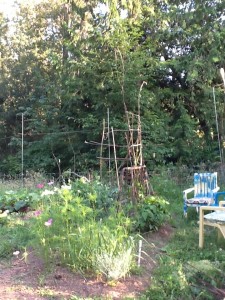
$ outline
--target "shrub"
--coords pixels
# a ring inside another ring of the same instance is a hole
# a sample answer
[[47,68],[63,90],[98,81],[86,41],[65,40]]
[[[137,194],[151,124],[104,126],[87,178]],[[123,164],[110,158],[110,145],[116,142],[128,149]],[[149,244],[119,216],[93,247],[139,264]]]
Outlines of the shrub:
[[169,203],[164,199],[162,197],[154,196],[149,196],[143,201],[138,204],[136,210],[134,224],[134,229],[139,231],[141,232],[145,232],[149,231],[156,230],[160,227],[165,220],[167,213],[166,207]]

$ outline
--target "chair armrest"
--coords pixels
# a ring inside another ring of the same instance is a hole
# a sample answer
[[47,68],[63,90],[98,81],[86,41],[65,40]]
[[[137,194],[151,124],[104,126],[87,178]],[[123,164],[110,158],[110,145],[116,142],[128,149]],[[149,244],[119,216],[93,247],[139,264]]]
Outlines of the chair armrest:
[[[218,192],[220,189],[220,187],[216,187],[216,188],[212,190],[213,194]],[[218,194],[223,194],[224,193],[225,196],[225,192],[221,192],[221,193]]]
[[224,195],[225,197],[225,191],[221,192],[216,192],[215,197],[215,204],[218,205],[220,201],[221,202],[220,200],[219,202],[219,196]]
[[187,194],[194,191],[194,187],[190,187],[192,188],[189,188],[183,191],[183,195],[186,196],[187,196]]

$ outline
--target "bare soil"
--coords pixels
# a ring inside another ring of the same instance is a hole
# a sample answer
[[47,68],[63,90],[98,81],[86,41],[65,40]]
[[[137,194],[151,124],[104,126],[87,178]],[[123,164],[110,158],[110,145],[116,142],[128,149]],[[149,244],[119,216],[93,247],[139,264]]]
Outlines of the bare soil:
[[126,297],[133,299],[137,298],[149,287],[152,273],[157,264],[158,255],[162,253],[162,249],[167,243],[173,233],[173,229],[168,225],[163,225],[157,232],[145,234],[146,240],[143,245],[143,250],[141,262],[141,270],[140,275],[131,275],[113,285],[108,284],[101,279],[95,278],[85,278],[82,276],[74,273],[56,263],[47,269],[43,262],[36,254],[34,250],[29,252],[26,259],[20,255],[12,258],[10,262],[0,262],[0,300],[35,300],[50,299],[65,300],[77,297],[84,299],[90,299],[96,297],[103,299],[122,299]]

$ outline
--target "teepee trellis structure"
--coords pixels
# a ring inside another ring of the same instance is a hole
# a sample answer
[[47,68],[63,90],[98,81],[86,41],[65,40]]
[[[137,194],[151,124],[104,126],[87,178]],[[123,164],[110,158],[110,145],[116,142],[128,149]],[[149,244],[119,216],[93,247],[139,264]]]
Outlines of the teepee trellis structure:
[[[128,130],[125,134],[125,137],[127,144],[128,155],[132,166],[136,166],[140,165],[140,167],[143,163],[142,151],[142,147],[141,127],[139,116],[132,113],[126,112],[127,116],[127,120],[129,121],[128,126]],[[136,125],[135,123],[135,117],[138,121]]]
[[132,199],[135,202],[139,197],[140,193],[147,195],[153,192],[149,185],[149,181],[147,169],[143,163],[142,144],[142,134],[141,125],[140,114],[136,115],[134,113],[126,112],[128,123],[128,129],[125,133],[125,137],[127,144],[127,166],[124,166],[121,170],[120,177],[122,186],[130,185],[131,189]]
[[[97,158],[100,160],[100,174],[103,179],[103,166],[106,161],[108,164],[108,171],[109,177],[113,170],[116,174],[116,180],[118,188],[121,193],[127,188],[131,191],[132,201],[134,202],[138,201],[140,194],[149,195],[153,193],[153,190],[150,184],[147,169],[144,163],[142,151],[143,147],[142,140],[142,131],[140,113],[140,105],[141,91],[146,82],[142,82],[139,92],[138,99],[138,113],[136,114],[128,111],[124,101],[125,114],[127,129],[115,129],[110,127],[109,110],[107,112],[107,122],[103,119],[103,126],[101,143],[91,141],[89,144],[100,146],[100,157]],[[126,149],[126,157],[118,157],[118,153],[120,153],[121,148]],[[118,134],[122,135],[123,144],[117,144],[117,136]],[[108,153],[108,158],[102,155]],[[108,152],[104,150],[108,147]]]
[[[138,201],[140,193],[147,195],[153,193],[152,187],[150,186],[148,174],[145,164],[143,164],[142,147],[142,137],[140,116],[126,111],[127,129],[115,129],[109,126],[105,120],[103,120],[103,126],[101,143],[90,141],[89,143],[93,145],[100,146],[100,157],[98,157],[100,164],[100,175],[103,179],[103,166],[105,162],[108,164],[108,172],[109,178],[113,171],[115,172],[117,185],[122,196],[125,189],[129,189],[130,191],[132,201],[134,202]],[[117,144],[117,136],[120,135],[119,141],[121,139],[121,133],[125,144]],[[127,153],[125,157],[117,157],[121,149]],[[109,153],[108,157],[102,155]]]

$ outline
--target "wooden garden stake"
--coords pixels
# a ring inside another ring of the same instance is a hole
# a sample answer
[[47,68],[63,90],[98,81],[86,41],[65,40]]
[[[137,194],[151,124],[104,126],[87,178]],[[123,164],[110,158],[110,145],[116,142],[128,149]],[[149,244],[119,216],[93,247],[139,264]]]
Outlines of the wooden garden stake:
[[140,267],[141,256],[142,248],[142,240],[139,240],[139,244],[138,257],[138,267]]
[[103,127],[102,138],[100,152],[100,177],[102,181],[102,165],[103,163],[102,158],[103,148],[103,144],[105,132],[105,119],[103,119]]
[[113,144],[114,152],[115,165],[116,169],[116,175],[118,188],[120,191],[120,184],[118,170],[117,161],[116,150],[115,141],[113,127],[111,127],[112,133]]

